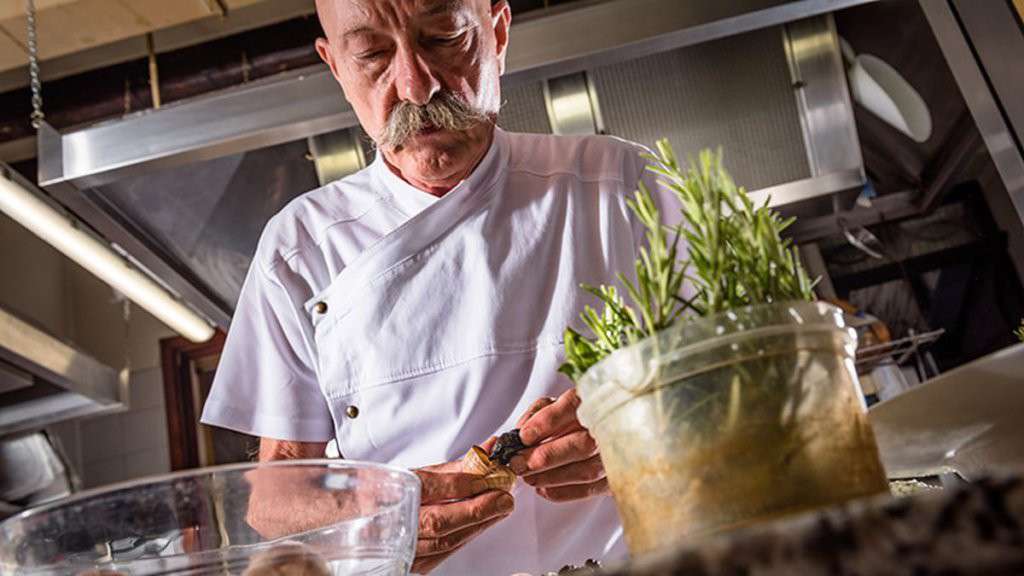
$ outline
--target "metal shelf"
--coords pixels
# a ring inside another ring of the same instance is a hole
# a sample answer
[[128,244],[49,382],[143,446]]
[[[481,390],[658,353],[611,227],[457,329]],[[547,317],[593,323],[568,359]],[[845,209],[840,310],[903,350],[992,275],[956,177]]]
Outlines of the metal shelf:
[[856,355],[855,364],[859,373],[866,373],[872,371],[875,367],[889,362],[900,365],[919,353],[923,347],[934,342],[944,334],[945,330],[940,329],[919,334],[913,333],[906,337],[880,344],[859,348]]

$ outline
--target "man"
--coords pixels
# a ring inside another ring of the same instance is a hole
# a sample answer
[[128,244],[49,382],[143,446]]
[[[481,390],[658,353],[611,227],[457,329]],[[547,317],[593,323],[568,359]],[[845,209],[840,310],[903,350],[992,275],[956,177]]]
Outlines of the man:
[[[454,574],[539,573],[590,558],[611,559],[622,554],[621,531],[595,442],[575,418],[578,400],[568,380],[556,372],[563,358],[562,332],[588,302],[579,283],[613,283],[616,273],[630,271],[640,233],[625,204],[641,178],[650,179],[638,146],[607,137],[568,138],[509,134],[495,127],[511,17],[506,1],[470,0],[318,0],[317,7],[326,35],[315,44],[378,150],[377,160],[365,170],[299,197],[268,223],[243,289],[203,422],[261,436],[260,460],[319,457],[332,439],[346,458],[384,462],[415,469],[423,484],[415,571]],[[474,477],[461,473],[457,460],[472,446],[518,425],[527,446],[510,464],[522,479],[512,493],[485,490]]]

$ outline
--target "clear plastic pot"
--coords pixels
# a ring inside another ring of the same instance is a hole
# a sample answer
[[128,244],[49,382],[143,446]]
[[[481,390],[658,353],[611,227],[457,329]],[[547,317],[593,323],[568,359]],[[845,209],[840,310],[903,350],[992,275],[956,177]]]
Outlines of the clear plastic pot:
[[311,460],[235,465],[189,471],[88,492],[13,517],[0,524],[0,575],[235,575],[256,576],[290,574],[317,576],[329,574],[393,576],[407,575],[415,552],[420,482],[410,471],[374,464],[332,460]]
[[856,336],[838,308],[821,303],[798,302],[758,306],[686,322],[615,353],[590,369],[579,381],[579,417],[598,442],[631,553],[643,553],[691,537],[707,535],[759,521],[888,491],[854,366]]

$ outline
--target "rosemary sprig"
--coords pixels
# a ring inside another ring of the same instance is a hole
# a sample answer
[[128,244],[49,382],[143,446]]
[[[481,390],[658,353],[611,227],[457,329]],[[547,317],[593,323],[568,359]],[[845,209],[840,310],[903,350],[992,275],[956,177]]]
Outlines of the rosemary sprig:
[[[645,228],[645,246],[641,246],[635,265],[635,281],[620,274],[618,279],[630,301],[628,305],[615,286],[582,286],[597,298],[603,306],[600,312],[587,305],[580,317],[589,333],[588,337],[568,327],[565,334],[566,361],[559,370],[576,381],[586,370],[617,349],[640,341],[686,317],[699,317],[750,305],[788,300],[814,300],[813,284],[801,264],[791,241],[780,236],[794,219],[784,219],[766,205],[755,206],[742,187],[737,187],[721,164],[721,152],[701,151],[697,164],[682,170],[667,139],[659,141],[649,169],[661,176],[659,183],[673,192],[679,201],[683,218],[680,226],[664,226],[651,193],[642,183],[628,204],[633,214]],[[681,295],[684,278],[693,287],[694,297],[685,300]],[[679,259],[679,239],[687,241],[689,258]]]

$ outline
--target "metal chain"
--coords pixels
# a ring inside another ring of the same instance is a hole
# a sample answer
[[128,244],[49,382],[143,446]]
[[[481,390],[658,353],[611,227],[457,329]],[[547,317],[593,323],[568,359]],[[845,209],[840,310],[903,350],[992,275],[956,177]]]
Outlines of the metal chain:
[[29,61],[30,83],[32,95],[32,104],[33,110],[30,117],[33,128],[38,130],[42,125],[44,118],[44,114],[42,110],[42,95],[38,57],[38,49],[36,31],[36,12],[34,0],[26,0],[27,32],[27,38],[29,53]]

